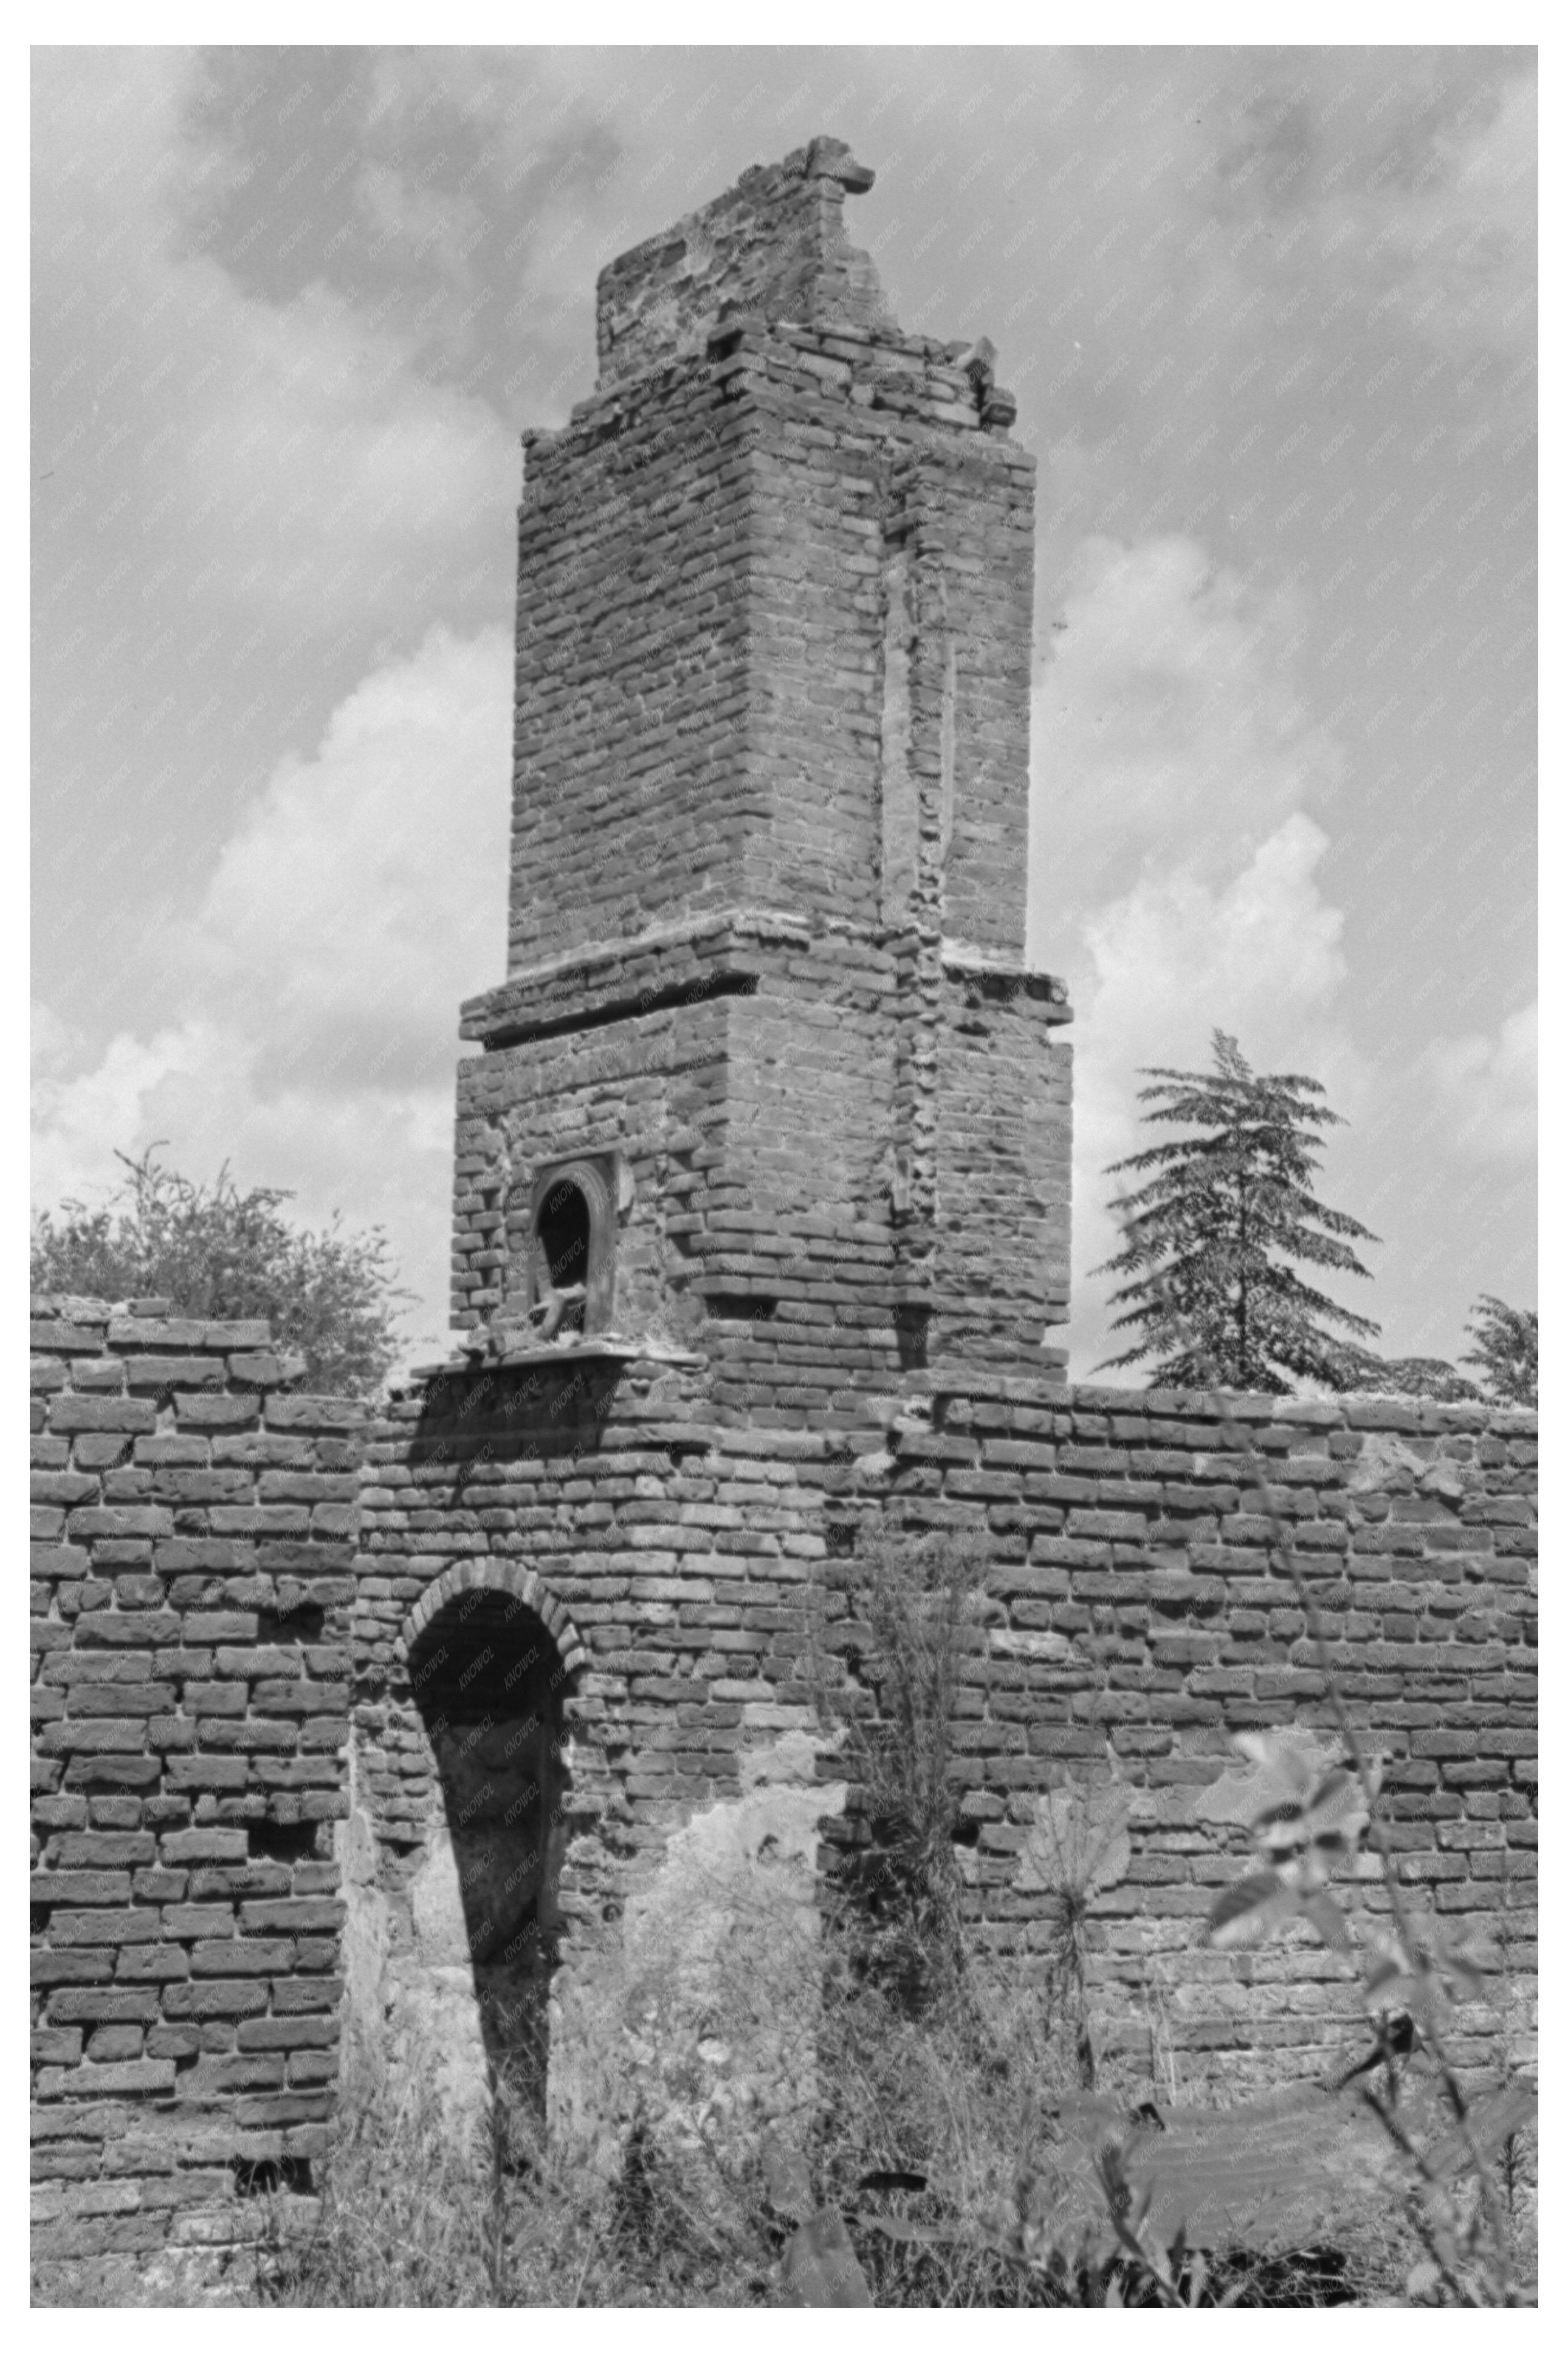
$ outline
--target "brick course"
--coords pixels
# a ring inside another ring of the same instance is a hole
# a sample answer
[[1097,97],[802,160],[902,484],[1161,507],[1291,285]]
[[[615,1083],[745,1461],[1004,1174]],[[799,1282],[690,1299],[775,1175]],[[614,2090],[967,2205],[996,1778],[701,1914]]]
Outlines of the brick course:
[[[647,1366],[564,1374],[550,1367],[448,1375],[398,1406],[370,1444],[355,1654],[364,1788],[389,1884],[406,1884],[441,1799],[406,1680],[409,1612],[456,1561],[476,1586],[519,1567],[568,1616],[582,1662],[568,1682],[568,1827],[559,1893],[565,1960],[595,1941],[691,1810],[734,1798],[744,1751],[813,1723],[812,1683],[855,1632],[830,1574],[877,1525],[971,1530],[989,1546],[991,1622],[967,1681],[958,1739],[967,1814],[979,1827],[965,1901],[973,1935],[992,1949],[1037,1962],[1054,1935],[1049,1895],[1019,1884],[1019,1852],[1037,1799],[1069,1770],[1083,1780],[1117,1771],[1134,1791],[1132,1870],[1092,1907],[1091,1971],[1102,2042],[1225,2088],[1320,2070],[1361,2032],[1352,1984],[1335,1958],[1297,1939],[1239,1960],[1205,1948],[1201,1926],[1215,1888],[1243,1867],[1245,1833],[1194,1816],[1193,1800],[1234,1762],[1233,1735],[1273,1725],[1311,1728],[1331,1746],[1333,1718],[1290,1587],[1270,1565],[1247,1472],[1205,1400],[1177,1393],[1111,1391],[982,1374],[952,1389],[928,1375],[853,1431],[740,1430],[713,1419],[697,1373]],[[1313,1584],[1342,1689],[1356,1720],[1393,1758],[1387,1806],[1403,1873],[1442,1913],[1507,1933],[1495,2000],[1465,2018],[1459,2052],[1474,2066],[1531,2046],[1535,1963],[1533,1416],[1463,1408],[1237,1398]],[[1436,1516],[1394,1518],[1436,1501]]]
[[340,2032],[336,1941],[342,1913],[330,1825],[342,1814],[353,1568],[352,1525],[363,1409],[297,1395],[300,1364],[272,1352],[266,1324],[205,1323],[78,1300],[35,1302],[33,1321],[32,1797],[33,2255],[44,2263],[253,2237],[260,2206],[237,2197],[237,2185],[258,2177],[303,2183],[325,2146]]

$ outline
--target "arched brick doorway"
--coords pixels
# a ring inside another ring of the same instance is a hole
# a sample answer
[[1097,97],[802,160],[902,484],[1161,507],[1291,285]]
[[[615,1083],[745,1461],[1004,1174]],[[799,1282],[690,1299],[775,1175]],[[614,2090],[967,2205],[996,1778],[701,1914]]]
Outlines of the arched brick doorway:
[[430,1903],[447,1915],[433,1924],[453,1958],[465,1947],[486,2059],[521,2094],[542,2103],[545,2084],[549,1985],[556,1958],[568,1771],[564,1708],[572,1676],[584,1659],[583,1645],[565,1612],[531,1571],[509,1564],[477,1563],[449,1569],[430,1587],[410,1613],[406,1632],[409,1686],[436,1767],[442,1815],[432,1841],[449,1847],[450,1868],[432,1876]]

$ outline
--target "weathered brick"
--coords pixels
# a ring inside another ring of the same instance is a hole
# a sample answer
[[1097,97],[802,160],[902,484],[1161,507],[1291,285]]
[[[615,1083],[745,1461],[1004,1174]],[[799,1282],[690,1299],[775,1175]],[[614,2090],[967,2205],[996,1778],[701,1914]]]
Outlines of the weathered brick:
[[86,2063],[71,2068],[41,2068],[36,2081],[37,2096],[46,2099],[67,2096],[87,2098],[168,2092],[174,2088],[175,2071],[173,2060],[141,2060],[101,2065]]
[[48,1426],[52,1431],[66,1433],[87,1432],[150,1433],[156,1428],[156,1409],[151,1401],[122,1397],[94,1397],[68,1394],[58,1397],[49,1407]]
[[82,1905],[105,1905],[131,1900],[131,1877],[128,1871],[82,1870],[34,1870],[29,1878],[29,1903]]
[[260,1978],[222,1978],[210,1976],[171,1986],[163,1997],[163,2014],[172,2019],[198,2019],[251,2016],[266,2012],[268,2005],[267,1986]]
[[86,1946],[103,1947],[155,1941],[160,1934],[160,1915],[156,1909],[129,1906],[122,1908],[102,1908],[57,1909],[51,1916],[48,1932],[50,1943],[56,1947]]
[[239,1914],[240,1928],[245,1932],[279,1931],[292,1935],[338,1931],[344,1919],[346,1907],[339,1900],[328,1898],[297,1898],[242,1903]]
[[231,1430],[257,1427],[259,1421],[259,1399],[248,1394],[234,1397],[223,1394],[208,1395],[201,1392],[179,1391],[172,1398],[175,1414],[182,1430]]

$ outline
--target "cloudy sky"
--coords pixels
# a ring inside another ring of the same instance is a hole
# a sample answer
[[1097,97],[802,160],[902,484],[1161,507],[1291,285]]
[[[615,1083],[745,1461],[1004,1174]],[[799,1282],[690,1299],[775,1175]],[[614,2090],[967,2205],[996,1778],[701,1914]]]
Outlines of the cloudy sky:
[[1329,1147],[1322,1192],[1381,1236],[1350,1302],[1382,1320],[1387,1352],[1456,1354],[1477,1293],[1535,1303],[1535,71],[1525,50],[164,49],[34,51],[34,1200],[100,1193],[115,1152],[163,1137],[177,1166],[295,1187],[300,1214],[384,1222],[419,1300],[409,1326],[416,1358],[444,1335],[455,1006],[503,976],[513,540],[522,426],[557,424],[593,385],[593,282],[603,262],[818,131],[843,136],[879,176],[848,215],[908,330],[992,337],[1041,470],[1030,881],[1031,957],[1070,983],[1078,1058],[1074,1371],[1106,1355],[1107,1163],[1136,1145],[1139,1066],[1202,1063],[1217,1024],[1259,1065],[1317,1074],[1349,1123]]

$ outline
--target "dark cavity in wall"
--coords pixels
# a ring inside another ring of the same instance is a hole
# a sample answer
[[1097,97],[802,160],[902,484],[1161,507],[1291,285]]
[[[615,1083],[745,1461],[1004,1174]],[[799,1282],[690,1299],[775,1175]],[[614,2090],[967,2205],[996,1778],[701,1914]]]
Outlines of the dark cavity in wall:
[[557,1894],[565,1782],[562,1715],[565,1683],[555,1645],[541,1620],[514,1596],[472,1589],[456,1598],[424,1630],[410,1657],[410,1683],[434,1757],[454,1855],[487,2058],[522,2096],[542,2105],[548,2053],[548,1993],[557,1947]]
[[250,1820],[246,1825],[248,1852],[252,1859],[291,1862],[316,1859],[319,1852],[318,1825],[314,1820],[264,1819]]
[[537,1240],[551,1290],[558,1293],[577,1291],[583,1293],[564,1310],[558,1328],[583,1329],[590,1261],[591,1222],[588,1203],[579,1187],[567,1179],[552,1187],[538,1216]]
[[931,1310],[924,1303],[902,1302],[895,1308],[893,1320],[900,1369],[907,1371],[926,1369],[929,1362],[929,1341]]
[[710,1319],[740,1322],[761,1322],[774,1320],[779,1302],[774,1298],[757,1294],[709,1293],[704,1300],[705,1311]]

